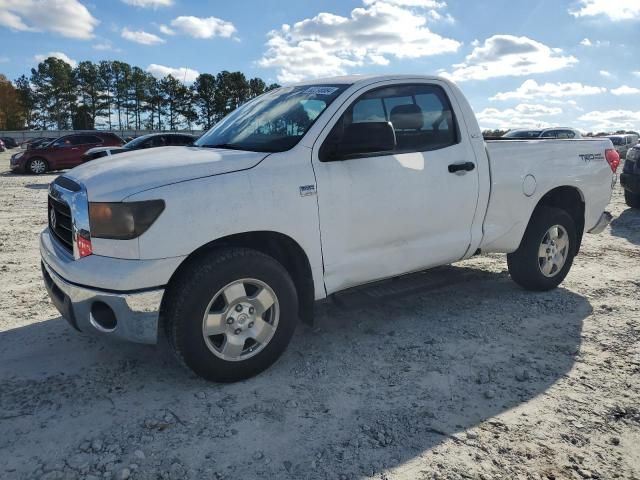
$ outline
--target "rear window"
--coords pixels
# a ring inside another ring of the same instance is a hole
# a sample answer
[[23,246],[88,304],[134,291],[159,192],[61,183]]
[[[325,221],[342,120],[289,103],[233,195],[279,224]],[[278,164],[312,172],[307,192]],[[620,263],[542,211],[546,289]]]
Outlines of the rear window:
[[569,130],[560,130],[558,131],[557,132],[557,138],[562,139],[571,139],[575,138],[575,134],[573,131]]

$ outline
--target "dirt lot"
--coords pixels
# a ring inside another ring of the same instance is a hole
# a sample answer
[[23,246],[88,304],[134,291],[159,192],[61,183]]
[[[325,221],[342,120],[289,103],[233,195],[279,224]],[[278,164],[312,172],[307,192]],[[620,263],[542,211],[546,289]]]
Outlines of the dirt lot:
[[[358,307],[322,307],[314,327],[300,326],[285,356],[272,368],[257,378],[230,386],[203,382],[178,366],[165,347],[120,344],[79,334],[69,328],[48,300],[40,278],[37,238],[46,221],[46,187],[55,175],[36,177],[0,173],[0,283],[3,293],[0,315],[0,479],[73,479],[77,478],[202,479],[302,478],[319,479],[523,479],[640,478],[640,213],[627,209],[617,188],[611,208],[617,220],[600,236],[586,236],[581,253],[563,287],[543,295],[523,291],[510,281],[503,256],[477,257],[450,270],[464,280],[452,286]],[[0,172],[8,172],[8,153],[0,154]]]

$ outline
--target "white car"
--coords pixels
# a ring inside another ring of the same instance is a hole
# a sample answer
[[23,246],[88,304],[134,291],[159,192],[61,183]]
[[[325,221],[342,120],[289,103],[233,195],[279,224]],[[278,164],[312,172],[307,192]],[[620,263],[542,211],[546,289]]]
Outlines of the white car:
[[465,97],[454,84],[442,78],[425,76],[354,76],[313,81],[273,90],[236,109],[190,147],[168,147],[125,153],[77,167],[54,180],[49,191],[49,227],[42,232],[40,245],[45,283],[55,305],[76,329],[137,342],[155,343],[162,329],[179,357],[200,376],[217,381],[233,381],[253,376],[273,363],[287,346],[299,319],[310,321],[314,302],[350,287],[455,262],[479,253],[506,252],[511,277],[526,290],[549,290],[561,283],[569,271],[584,234],[601,232],[612,218],[606,211],[619,158],[609,139],[484,142],[478,123]]
[[625,159],[629,150],[638,144],[638,135],[632,134],[620,134],[616,135],[610,135],[606,137],[610,139],[614,147],[621,157],[623,159]]
[[554,127],[556,128],[536,129],[512,129],[502,136],[502,138],[519,139],[581,139],[582,137],[581,133],[577,130],[566,127]]

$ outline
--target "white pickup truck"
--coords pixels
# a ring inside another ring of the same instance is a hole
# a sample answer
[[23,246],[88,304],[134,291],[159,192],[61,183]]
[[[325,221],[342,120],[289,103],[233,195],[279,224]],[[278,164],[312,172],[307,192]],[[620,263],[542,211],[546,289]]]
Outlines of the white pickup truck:
[[567,275],[585,232],[600,233],[612,218],[606,211],[619,160],[610,140],[505,140],[485,143],[469,104],[457,86],[442,78],[422,76],[355,76],[320,80],[272,90],[235,110],[189,147],[168,147],[122,154],[78,167],[55,179],[49,190],[49,225],[41,235],[42,266],[46,287],[55,305],[76,329],[143,343],[155,343],[162,328],[179,358],[199,375],[215,381],[233,381],[249,377],[269,367],[284,352],[299,319],[310,320],[314,302],[354,286],[455,262],[486,251],[507,253],[509,272],[516,283],[529,290],[554,289]]

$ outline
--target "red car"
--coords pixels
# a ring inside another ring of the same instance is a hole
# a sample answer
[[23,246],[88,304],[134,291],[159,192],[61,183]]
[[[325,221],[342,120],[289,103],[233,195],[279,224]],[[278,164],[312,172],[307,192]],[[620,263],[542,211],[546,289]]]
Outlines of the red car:
[[82,156],[88,149],[104,146],[119,146],[123,144],[121,137],[109,132],[91,132],[89,133],[77,133],[64,136],[50,142],[14,155],[11,159],[11,171],[18,173],[24,173],[41,174],[51,170],[56,170],[74,167],[82,163]]

